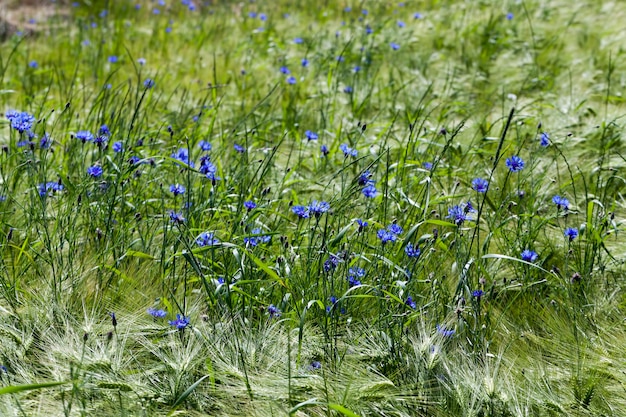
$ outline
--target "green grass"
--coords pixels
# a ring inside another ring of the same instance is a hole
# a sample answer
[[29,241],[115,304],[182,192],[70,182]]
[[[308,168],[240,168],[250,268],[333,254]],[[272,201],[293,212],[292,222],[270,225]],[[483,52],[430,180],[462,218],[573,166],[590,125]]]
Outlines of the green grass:
[[[106,2],[54,7],[57,13],[29,36],[15,35],[0,46],[0,109],[25,111],[35,116],[31,141],[4,117],[0,125],[0,295],[0,415],[125,416],[368,416],[626,416],[626,347],[623,240],[625,147],[623,142],[625,106],[623,27],[626,4],[589,1],[450,1],[335,3],[267,1],[205,5],[193,11],[172,0],[163,8],[152,2]],[[299,219],[292,208],[327,201],[328,212]],[[76,138],[79,131],[97,133],[104,123],[110,131],[102,147]],[[471,202],[475,209],[463,223],[449,216],[450,208]],[[376,233],[394,223],[404,230],[384,244]],[[526,164],[520,172],[510,172],[506,160],[518,154]],[[490,181],[487,193],[474,192],[471,182],[478,177]],[[211,157],[213,181],[201,172],[203,155]],[[204,231],[220,241],[202,247],[196,242]],[[367,180],[373,181],[378,195],[368,199],[362,192]],[[190,320],[183,330],[167,324],[179,315]],[[552,202],[555,194],[569,199],[567,210]],[[165,309],[166,318],[152,318],[147,308]],[[521,260],[525,249],[537,252],[536,260]],[[103,175],[93,178],[86,169],[101,166]],[[39,146],[44,134],[53,141],[50,149]],[[187,189],[179,196],[169,190],[175,183]],[[406,256],[411,245],[420,249],[419,258]],[[575,227],[579,235],[570,241],[563,233]],[[358,151],[356,156],[344,156],[343,144]],[[188,149],[189,161],[180,161],[180,148]],[[539,144],[543,132],[549,135],[549,147]],[[201,140],[213,145],[209,152],[199,148]],[[41,183],[60,189],[43,193]],[[171,221],[172,211],[185,221]]]

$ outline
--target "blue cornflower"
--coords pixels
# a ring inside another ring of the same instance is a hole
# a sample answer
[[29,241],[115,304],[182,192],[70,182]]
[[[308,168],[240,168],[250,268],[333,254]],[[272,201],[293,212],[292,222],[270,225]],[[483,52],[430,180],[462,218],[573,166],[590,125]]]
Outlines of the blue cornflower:
[[172,154],[171,153],[171,157],[190,166],[190,167],[194,167],[194,162],[189,160],[189,150],[186,148],[180,148]]
[[262,21],[266,21],[267,19],[267,17],[265,13],[260,13],[259,15],[259,19]]
[[344,144],[341,144],[339,148],[343,152],[345,157],[353,156],[351,157],[357,157],[358,154],[357,150],[354,149],[349,147],[347,144],[343,143]]
[[397,239],[397,235],[385,229],[379,229],[377,233],[377,237],[382,241],[380,242],[384,244],[388,242],[395,242]]
[[185,193],[186,189],[183,185],[179,184],[173,184],[168,188],[170,188],[170,192],[174,194],[174,196],[176,196],[181,195]]
[[508,14],[507,12],[506,19],[510,21],[511,20],[512,20],[514,16],[513,13],[509,12]]
[[467,219],[466,215],[464,211],[460,206],[456,205],[455,206],[448,208],[448,216],[445,217],[448,218],[454,219],[453,220],[456,225],[460,225]]
[[286,66],[282,66],[280,69],[280,72],[285,75],[289,75],[290,74],[290,70]]
[[358,66],[354,66],[353,68],[353,72],[356,73],[360,72],[361,68],[361,67],[357,65]]
[[138,58],[137,61],[141,66],[145,65],[147,61],[146,60],[145,58]]
[[59,192],[64,190],[64,185],[54,181],[52,182],[42,183],[38,185],[38,192],[40,196],[52,195],[56,192]]
[[155,86],[155,81],[149,78],[145,80],[143,85],[146,89],[150,89]]
[[220,243],[220,241],[215,237],[213,232],[202,232],[196,239],[195,241],[196,245],[200,246],[201,247],[212,246]]
[[375,198],[377,194],[377,190],[375,186],[370,184],[371,185],[368,185],[362,189],[362,194],[367,198]]
[[569,208],[569,203],[568,199],[559,195],[555,195],[552,199],[553,203],[557,204],[557,209],[559,209],[563,208],[564,210],[568,210]]
[[249,244],[249,245],[254,247],[258,245],[260,243],[269,243],[271,239],[271,236],[262,234],[262,230],[259,228],[254,228],[256,229],[252,229],[251,233],[256,236],[245,237],[244,239],[244,243]]
[[566,230],[565,228],[564,235],[570,240],[568,241],[572,241],[577,238],[579,233],[577,228],[567,228]]
[[300,218],[309,218],[309,210],[307,207],[298,205],[299,206],[294,206],[291,208],[293,213],[297,215]]
[[7,119],[11,122],[11,127],[21,133],[28,131],[32,128],[32,126],[35,121],[35,117],[27,112],[8,111],[6,114]]
[[117,63],[119,59],[118,58],[117,56],[113,55],[112,55],[108,57],[108,62],[111,63]]
[[357,223],[359,227],[359,231],[361,231],[366,227],[368,226],[368,222],[361,219],[357,219],[356,222]]
[[297,81],[295,77],[293,76],[289,76],[286,80],[288,84],[292,85],[296,84]]
[[276,318],[280,317],[282,313],[280,309],[272,304],[270,305],[269,305],[267,309],[267,313],[268,313],[270,318]]
[[366,276],[366,272],[365,269],[358,267],[350,267],[348,271],[350,275],[357,276],[355,277],[362,278]]
[[303,39],[299,37],[295,37],[297,38],[294,38],[293,42],[296,44],[301,44],[303,43]]
[[409,295],[404,303],[412,309],[414,309],[416,308],[416,304],[412,297]]
[[322,214],[326,212],[330,209],[330,205],[328,202],[322,201],[318,202],[317,200],[313,200],[308,206],[308,210],[317,217],[321,216]]
[[439,324],[437,324],[436,327],[438,333],[445,337],[450,337],[454,335],[455,331],[454,329],[449,329],[446,327]]
[[397,22],[397,26],[400,28],[404,28],[406,26],[404,22],[399,20]]
[[39,145],[41,149],[49,149],[52,144],[52,140],[48,134],[46,132],[41,139]]
[[373,29],[371,28],[369,24],[367,24],[365,30],[367,35],[369,35],[373,33]]
[[96,165],[95,165],[88,168],[87,169],[87,174],[92,177],[95,178],[101,177],[100,176],[103,174],[103,170],[100,166]]
[[217,167],[210,161],[208,157],[201,159],[201,162],[199,171],[212,181],[215,181],[220,180],[220,177],[216,175],[217,173]]
[[309,370],[313,371],[321,369],[322,366],[320,362],[318,361],[312,361],[310,365],[309,366]]
[[506,159],[506,165],[512,173],[513,172],[518,172],[522,170],[524,168],[525,164],[521,157],[515,155],[511,157]]
[[400,45],[396,43],[392,42],[391,41],[390,45],[393,50],[398,50],[400,49]]
[[448,208],[448,216],[445,217],[453,219],[454,223],[458,226],[462,225],[466,220],[473,220],[467,215],[470,213],[476,212],[475,211],[471,203],[468,200],[468,202]]
[[177,314],[176,319],[177,320],[169,321],[170,326],[175,326],[178,330],[182,330],[186,328],[189,324],[190,322],[189,318],[183,315],[179,314]]
[[323,156],[327,156],[329,153],[329,149],[327,145],[321,145],[320,148],[320,152],[321,152]]
[[478,299],[480,299],[484,294],[483,290],[477,289],[479,290],[476,290],[472,291],[472,296]]
[[200,149],[204,151],[210,151],[212,148],[212,144],[207,141],[201,140],[198,145],[199,145]]
[[182,213],[178,213],[174,211],[170,211],[169,216],[170,216],[170,220],[174,223],[180,224],[185,222],[185,219]]
[[348,277],[348,281],[349,287],[359,286],[361,285],[361,281],[356,277],[352,275],[349,275]]
[[35,60],[31,61],[30,61],[28,65],[31,68],[35,69],[39,67],[38,62]]
[[165,310],[153,308],[154,307],[151,307],[147,309],[147,313],[150,315],[155,318],[164,318],[167,316],[167,312]]
[[303,67],[307,67],[309,64],[309,60],[307,58],[303,58],[301,61],[302,68]]
[[430,171],[433,167],[433,164],[430,162],[424,162],[423,164],[422,162],[422,167],[425,169]]
[[122,152],[123,150],[123,143],[120,141],[116,141],[118,142],[114,142],[112,146],[112,150],[117,153]]
[[531,250],[527,249],[525,249],[521,254],[521,258],[523,261],[530,262],[532,263],[536,261],[538,257],[537,253]]
[[252,210],[257,207],[257,204],[253,201],[245,201],[243,204],[243,205],[248,211]]
[[308,130],[305,131],[305,136],[308,140],[309,141],[314,140],[318,140],[318,134],[312,131]]
[[421,251],[418,246],[414,246],[413,244],[409,242],[405,247],[405,251],[406,255],[410,258],[417,258],[421,255]]
[[544,132],[543,131],[540,135],[540,144],[542,147],[546,147],[548,146],[550,142],[549,143],[550,138],[548,133]]
[[415,14],[414,12],[414,16],[413,14],[414,19],[420,19],[424,16],[421,13],[417,12]]
[[234,148],[237,153],[244,153],[246,150],[246,148],[238,144],[234,144]]
[[100,148],[103,148],[106,144],[107,143],[109,138],[107,135],[102,134],[97,136],[96,136],[92,142]]
[[346,86],[343,91],[348,94],[353,93],[353,87],[349,86]]
[[323,267],[324,271],[328,273],[334,271],[339,264],[340,263],[340,259],[336,255],[330,254],[329,258],[324,262]]
[[387,230],[391,233],[398,235],[403,233],[403,228],[395,223],[391,223],[393,224],[388,225]]
[[99,135],[103,135],[108,136],[111,134],[109,127],[105,124],[103,124],[99,129]]
[[360,174],[357,181],[360,186],[364,186],[373,184],[374,183],[371,179],[372,173],[368,170],[366,170]]
[[135,165],[138,164],[141,159],[139,156],[133,155],[128,159],[128,163],[131,165]]
[[472,189],[479,193],[483,193],[487,192],[488,186],[489,184],[487,180],[482,178],[476,178],[472,180]]

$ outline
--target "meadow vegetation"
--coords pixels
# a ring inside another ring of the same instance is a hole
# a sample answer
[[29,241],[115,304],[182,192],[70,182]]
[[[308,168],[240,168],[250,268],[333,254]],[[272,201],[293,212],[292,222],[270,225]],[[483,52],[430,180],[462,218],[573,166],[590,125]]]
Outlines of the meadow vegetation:
[[453,0],[334,2],[270,0],[243,2],[185,0],[84,2],[49,2],[10,13],[17,31],[0,44],[0,410],[2,416],[615,416],[626,415],[626,344],[624,274],[624,117],[626,110],[625,2],[586,0]]

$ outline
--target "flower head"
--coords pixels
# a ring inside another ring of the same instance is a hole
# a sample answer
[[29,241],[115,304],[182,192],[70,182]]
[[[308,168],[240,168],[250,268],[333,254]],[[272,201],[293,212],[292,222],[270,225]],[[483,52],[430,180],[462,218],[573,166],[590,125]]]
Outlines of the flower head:
[[269,305],[267,309],[267,313],[268,313],[270,318],[276,318],[280,317],[282,313],[280,309],[272,304],[270,305]]
[[359,231],[361,231],[366,227],[368,226],[368,222],[363,220],[359,218],[359,219],[356,220],[356,224],[357,223],[359,227]]
[[472,189],[479,193],[483,193],[487,192],[488,186],[489,185],[488,181],[482,178],[476,178],[472,180]]
[[150,315],[155,318],[164,318],[167,316],[167,312],[165,310],[153,308],[154,307],[151,307],[147,309],[147,313]]
[[472,291],[472,296],[478,299],[479,299],[484,295],[484,291],[479,289],[477,290]]
[[450,337],[454,335],[455,331],[454,329],[449,329],[446,327],[439,324],[437,324],[436,327],[438,333],[445,337]]
[[357,157],[358,153],[356,150],[350,147],[347,144],[343,143],[345,144],[341,144],[339,148],[343,152],[345,157],[350,157],[348,156]]
[[377,237],[382,241],[380,242],[384,244],[388,242],[395,242],[397,239],[397,235],[385,229],[379,229],[377,233]]
[[198,145],[202,151],[210,151],[212,148],[212,144],[207,141],[201,140]]
[[202,232],[196,239],[195,241],[197,246],[203,247],[215,245],[220,243],[219,239],[215,237],[213,232]]
[[150,89],[154,87],[155,83],[155,81],[149,78],[145,80],[143,85],[146,89]]
[[307,139],[309,141],[318,139],[318,134],[312,131],[308,130],[305,131],[305,136]]
[[525,249],[521,254],[521,258],[523,261],[530,262],[532,263],[536,261],[538,257],[537,253],[531,250],[527,249]]
[[569,208],[569,203],[568,199],[559,195],[555,195],[552,199],[553,203],[557,204],[557,209],[559,209],[563,208],[564,210],[568,210]]
[[405,306],[406,305],[412,309],[414,309],[416,308],[416,304],[412,297],[409,295],[406,300],[405,302]]
[[578,229],[576,228],[566,228],[564,232],[565,237],[566,237],[570,240],[568,241],[572,241],[578,237],[579,233]]
[[176,320],[169,321],[170,325],[175,327],[179,330],[183,330],[184,329],[188,326],[190,322],[189,318],[183,315],[177,313]]
[[185,219],[182,213],[178,213],[174,211],[170,211],[169,215],[172,222],[177,224],[181,224],[185,222]]
[[244,202],[243,205],[248,211],[252,210],[257,207],[257,204],[253,201],[249,200]]
[[518,172],[522,170],[524,168],[525,164],[521,157],[515,155],[511,157],[506,159],[506,166],[509,168],[510,172]]
[[178,150],[171,154],[171,157],[191,167],[195,167],[193,161],[190,161],[189,156],[189,150],[186,148],[179,148]]
[[414,246],[413,244],[409,242],[405,247],[405,251],[406,255],[410,258],[417,258],[421,255],[421,251],[418,246]]
[[8,111],[6,114],[7,119],[10,121],[11,127],[21,133],[26,132],[31,130],[32,126],[35,121],[35,117],[27,112]]
[[244,153],[246,150],[246,148],[238,144],[234,144],[233,146],[236,152],[239,153]]
[[80,140],[84,143],[86,142],[90,142],[94,141],[94,135],[89,131],[78,131],[75,136],[76,138]]
[[375,198],[377,194],[377,190],[375,186],[370,184],[371,185],[368,185],[362,189],[362,193],[365,197],[370,198]]
[[112,146],[112,150],[116,153],[122,152],[123,150],[123,143],[120,141],[116,141],[118,142],[114,142]]
[[340,260],[338,256],[331,254],[328,259],[324,262],[323,267],[324,271],[328,273],[334,271],[340,262]]
[[179,184],[173,184],[171,185],[170,186],[170,192],[175,196],[181,195],[185,193],[186,189],[183,185]]
[[317,217],[319,217],[324,213],[325,213],[330,209],[330,205],[328,202],[322,201],[313,200],[308,206],[308,210]]
[[100,166],[96,165],[95,165],[88,168],[87,169],[87,174],[92,177],[95,178],[101,177],[100,176],[103,174],[103,170]]
[[548,146],[550,142],[549,141],[550,138],[548,133],[544,132],[543,131],[540,135],[540,144],[542,147],[546,147]]
[[309,215],[309,210],[306,206],[296,205],[298,206],[293,206],[291,209],[294,214],[295,214],[300,218],[309,218],[310,214]]

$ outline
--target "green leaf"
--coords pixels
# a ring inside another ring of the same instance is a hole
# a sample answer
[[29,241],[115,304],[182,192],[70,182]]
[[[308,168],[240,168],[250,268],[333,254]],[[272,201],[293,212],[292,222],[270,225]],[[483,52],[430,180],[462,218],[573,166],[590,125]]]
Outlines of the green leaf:
[[176,409],[176,407],[184,401],[185,401],[188,396],[194,391],[203,380],[209,377],[209,375],[205,375],[199,379],[194,383],[184,392],[180,395],[173,405],[172,408],[168,414],[168,416],[172,416]]
[[36,389],[48,388],[68,384],[68,382],[51,382],[47,383],[29,384],[24,385],[10,386],[5,387],[0,389],[0,395],[13,394],[25,391],[38,390]]
[[337,411],[341,413],[345,416],[352,417],[360,417],[359,415],[348,409],[342,406],[342,405],[332,403],[327,406],[331,409]]

